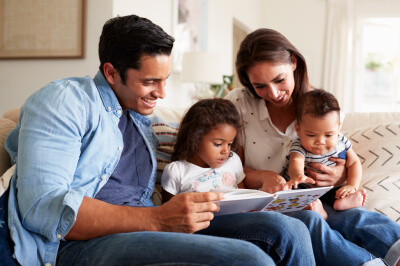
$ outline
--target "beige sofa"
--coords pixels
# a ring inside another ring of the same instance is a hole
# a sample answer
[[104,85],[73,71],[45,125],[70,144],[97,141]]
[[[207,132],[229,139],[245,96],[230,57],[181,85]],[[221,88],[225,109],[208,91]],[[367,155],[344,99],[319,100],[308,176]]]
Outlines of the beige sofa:
[[[363,174],[362,187],[366,189],[368,193],[368,200],[366,206],[368,210],[379,212],[389,217],[400,224],[400,117],[400,113],[347,113],[342,128],[342,132],[352,141],[354,149],[361,159],[363,170]],[[176,125],[179,121],[184,111],[183,109],[174,109],[162,107],[157,107],[152,117],[158,118],[158,122],[153,124],[153,128],[158,136],[170,137],[169,141],[162,140],[158,148],[158,154],[168,155],[172,150],[173,139],[177,131]],[[8,155],[4,148],[4,140],[9,131],[14,127],[18,119],[19,109],[14,109],[6,112],[0,120],[0,195],[8,185],[9,179],[13,172]],[[156,205],[161,205],[161,199],[160,188],[158,184],[153,195],[153,200]],[[168,161],[164,159],[158,159],[158,167],[159,174]]]

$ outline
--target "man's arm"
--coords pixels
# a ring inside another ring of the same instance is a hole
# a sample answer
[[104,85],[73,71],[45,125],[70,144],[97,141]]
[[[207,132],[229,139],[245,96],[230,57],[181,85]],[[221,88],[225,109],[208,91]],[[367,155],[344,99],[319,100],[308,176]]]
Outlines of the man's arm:
[[68,240],[86,240],[107,235],[119,233],[139,231],[163,231],[193,233],[199,230],[207,228],[214,216],[213,212],[219,211],[219,206],[211,201],[221,200],[223,197],[223,193],[216,193],[208,192],[206,193],[185,193],[174,196],[171,200],[159,207],[133,207],[113,205],[99,200],[86,197],[83,200],[77,215],[77,220],[65,238]]

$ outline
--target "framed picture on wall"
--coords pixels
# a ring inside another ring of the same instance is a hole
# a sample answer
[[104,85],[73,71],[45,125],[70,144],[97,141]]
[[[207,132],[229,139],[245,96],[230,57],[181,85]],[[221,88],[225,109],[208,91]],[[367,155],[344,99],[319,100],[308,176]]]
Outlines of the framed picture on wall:
[[84,58],[85,34],[85,18],[86,0],[37,0],[33,1],[17,0],[0,0],[0,59],[18,59],[41,58]]
[[198,52],[207,50],[207,22],[208,18],[207,9],[208,9],[207,0],[176,0],[173,2],[174,8],[173,16],[174,24],[174,32],[175,42],[172,54],[174,72],[180,73],[182,69],[182,57],[184,52]]

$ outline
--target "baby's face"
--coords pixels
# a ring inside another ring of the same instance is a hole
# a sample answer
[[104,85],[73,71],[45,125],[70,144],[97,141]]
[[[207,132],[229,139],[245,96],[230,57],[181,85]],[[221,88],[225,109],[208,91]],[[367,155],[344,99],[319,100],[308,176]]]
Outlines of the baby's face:
[[325,153],[333,149],[337,145],[340,126],[339,120],[339,116],[338,112],[331,112],[323,116],[318,118],[313,116],[309,114],[304,115],[300,124],[296,124],[296,130],[299,137],[304,148],[311,153],[320,155]]

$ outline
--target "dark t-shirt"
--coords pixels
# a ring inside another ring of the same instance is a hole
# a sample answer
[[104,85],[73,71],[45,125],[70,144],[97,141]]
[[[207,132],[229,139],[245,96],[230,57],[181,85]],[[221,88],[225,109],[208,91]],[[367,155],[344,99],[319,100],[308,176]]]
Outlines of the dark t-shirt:
[[148,184],[152,170],[152,165],[149,150],[148,150],[143,138],[132,121],[129,112],[125,111],[121,117],[118,125],[123,137],[124,147],[119,161],[114,171],[107,182],[96,195],[95,198],[116,205],[139,206],[143,206],[143,204],[139,201]]

